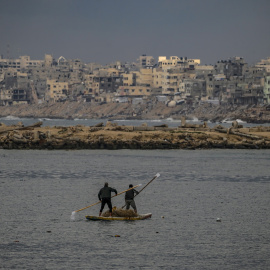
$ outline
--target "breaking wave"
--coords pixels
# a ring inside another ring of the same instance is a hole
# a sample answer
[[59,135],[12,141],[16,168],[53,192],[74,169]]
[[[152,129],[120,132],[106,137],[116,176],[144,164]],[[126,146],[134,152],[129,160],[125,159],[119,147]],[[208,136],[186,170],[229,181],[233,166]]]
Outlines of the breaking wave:
[[20,120],[24,118],[21,118],[10,115],[11,116],[8,116],[0,118],[2,120]]

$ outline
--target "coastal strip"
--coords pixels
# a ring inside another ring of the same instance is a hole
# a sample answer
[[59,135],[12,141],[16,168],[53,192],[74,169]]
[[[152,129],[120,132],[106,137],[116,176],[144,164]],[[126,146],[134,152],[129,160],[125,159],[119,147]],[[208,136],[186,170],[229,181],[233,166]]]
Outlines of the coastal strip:
[[49,127],[42,127],[42,121],[26,127],[20,123],[11,127],[0,122],[0,149],[46,149],[50,150],[69,149],[108,149],[112,150],[125,149],[143,149],[147,150],[156,149],[223,149],[270,149],[270,127],[260,126],[249,128],[244,128],[235,120],[230,128],[226,128],[220,125],[213,128],[208,128],[207,123],[195,125],[183,123],[179,127],[171,128],[166,125],[152,126],[151,127],[146,124],[139,126],[125,126],[114,123],[108,121],[106,124],[100,123],[94,126],[85,126],[81,125],[66,127],[59,126]]

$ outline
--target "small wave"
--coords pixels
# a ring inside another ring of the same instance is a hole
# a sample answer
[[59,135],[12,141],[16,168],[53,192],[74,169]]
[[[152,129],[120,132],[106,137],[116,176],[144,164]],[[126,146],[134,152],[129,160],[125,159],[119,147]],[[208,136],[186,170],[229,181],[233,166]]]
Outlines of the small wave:
[[240,119],[236,119],[237,122],[242,123],[246,123],[246,122]]
[[147,120],[150,122],[162,122],[164,120],[155,119],[157,120]]
[[181,122],[181,120],[179,120],[171,118],[167,118],[166,121],[171,122]]
[[196,117],[193,117],[193,119],[189,120],[186,121],[196,122],[199,122],[199,119]]
[[243,121],[240,119],[233,120],[229,119],[225,119],[220,123],[232,123],[233,121],[237,121],[239,123],[245,123],[247,122]]
[[222,123],[232,123],[233,121],[229,119],[225,119],[220,122]]
[[37,120],[42,121],[51,121],[53,119],[47,118],[40,118]]
[[0,119],[5,120],[21,120],[22,118],[17,117],[13,116],[7,116]]

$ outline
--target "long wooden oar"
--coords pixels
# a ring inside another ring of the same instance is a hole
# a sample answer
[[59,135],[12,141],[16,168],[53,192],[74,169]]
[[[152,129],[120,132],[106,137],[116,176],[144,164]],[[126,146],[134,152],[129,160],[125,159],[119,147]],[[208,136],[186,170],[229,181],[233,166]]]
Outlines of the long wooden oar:
[[[160,176],[160,174],[158,173],[152,178],[154,179],[152,179],[140,190],[138,194],[135,194],[134,198],[142,192],[150,183]],[[121,207],[123,208],[127,205],[125,204],[125,205]]]
[[[72,212],[71,217],[71,219],[75,219],[75,213],[86,209],[98,204],[102,202],[100,201],[99,201],[95,203],[80,209]],[[121,194],[137,187],[141,186],[141,184],[140,184],[138,185],[137,185],[133,187],[123,191],[111,197],[112,198],[117,196]]]

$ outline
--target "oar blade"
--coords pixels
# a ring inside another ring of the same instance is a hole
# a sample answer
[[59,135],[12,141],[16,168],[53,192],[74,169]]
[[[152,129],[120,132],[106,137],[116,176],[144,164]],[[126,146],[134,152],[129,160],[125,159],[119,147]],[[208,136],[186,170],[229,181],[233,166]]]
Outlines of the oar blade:
[[72,219],[70,220],[75,220],[75,217],[76,211],[73,211],[70,218]]

